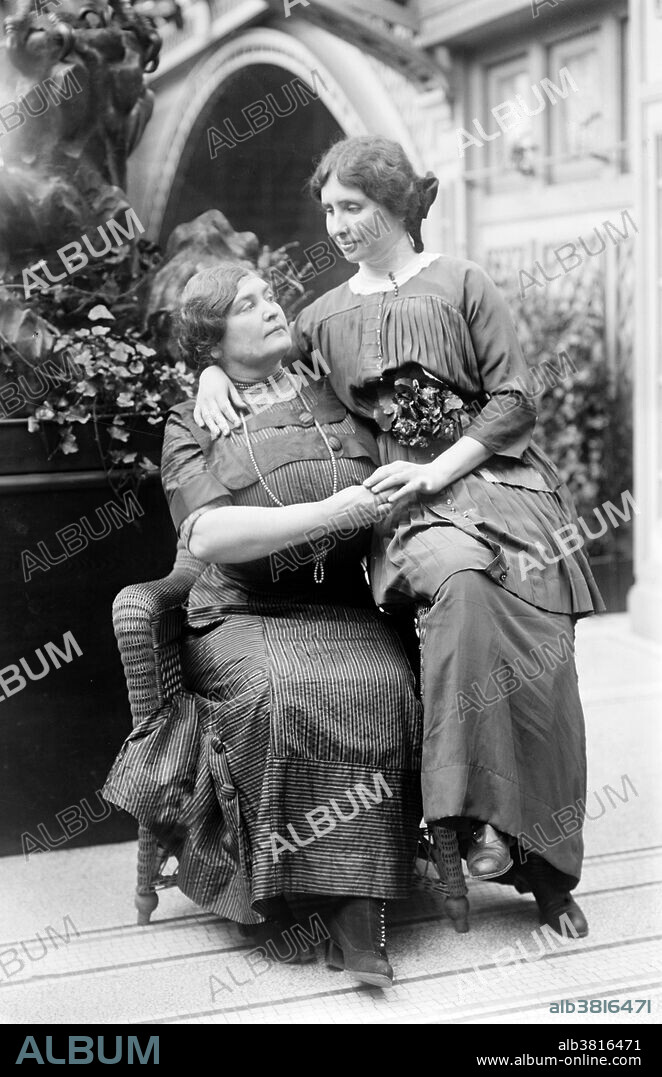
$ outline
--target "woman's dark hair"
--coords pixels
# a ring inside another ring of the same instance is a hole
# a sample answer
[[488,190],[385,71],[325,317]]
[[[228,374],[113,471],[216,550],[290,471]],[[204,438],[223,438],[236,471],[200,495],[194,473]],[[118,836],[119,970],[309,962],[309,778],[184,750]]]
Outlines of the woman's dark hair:
[[216,362],[210,351],[221,342],[225,333],[228,311],[236,296],[240,281],[250,275],[257,275],[252,269],[227,261],[202,270],[190,278],[184,289],[179,308],[175,316],[175,334],[184,357],[191,365],[201,369]]
[[417,253],[425,249],[421,237],[421,225],[437,195],[438,181],[430,171],[424,177],[418,176],[400,144],[380,136],[361,136],[342,140],[333,145],[322,158],[309,182],[309,189],[314,199],[321,200],[321,190],[333,174],[344,185],[358,188],[370,199],[386,208],[396,217],[403,220]]

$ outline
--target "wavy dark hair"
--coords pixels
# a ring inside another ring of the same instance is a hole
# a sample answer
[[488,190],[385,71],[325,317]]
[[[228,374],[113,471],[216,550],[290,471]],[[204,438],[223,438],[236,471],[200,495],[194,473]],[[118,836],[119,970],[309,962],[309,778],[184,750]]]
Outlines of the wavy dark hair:
[[228,311],[236,296],[240,281],[247,276],[260,276],[253,269],[230,262],[223,262],[198,272],[190,278],[184,289],[179,307],[174,318],[175,335],[184,358],[192,366],[200,370],[217,362],[211,355],[211,349],[221,343],[226,329]]
[[370,199],[389,210],[392,214],[403,221],[418,253],[425,249],[421,236],[421,225],[437,195],[438,181],[430,171],[425,177],[418,176],[400,143],[378,136],[360,136],[342,140],[332,145],[319,162],[309,182],[309,190],[313,197],[320,202],[322,189],[333,174],[344,185],[358,188]]

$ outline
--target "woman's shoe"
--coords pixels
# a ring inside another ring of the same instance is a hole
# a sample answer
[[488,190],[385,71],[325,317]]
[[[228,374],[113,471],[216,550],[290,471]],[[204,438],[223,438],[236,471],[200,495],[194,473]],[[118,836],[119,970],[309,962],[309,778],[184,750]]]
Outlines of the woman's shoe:
[[482,879],[489,879],[497,877],[508,871],[513,866],[508,839],[488,823],[479,826],[475,829],[472,841],[467,852],[466,861],[470,876]]
[[530,886],[539,908],[541,924],[546,924],[563,937],[583,938],[588,935],[589,930],[587,921],[581,909],[569,892],[566,876],[538,854],[529,853],[526,863],[521,870]]
[[393,970],[388,961],[385,944],[384,902],[371,898],[346,898],[338,905],[329,920],[328,927],[330,937],[327,942],[326,959],[328,967],[344,970],[359,982],[382,988],[390,988],[393,982]]
[[309,936],[284,898],[280,898],[270,901],[269,919],[257,925],[238,924],[240,934],[246,938],[250,938],[255,944],[266,951],[271,960],[291,964],[310,964],[316,961],[315,947]]

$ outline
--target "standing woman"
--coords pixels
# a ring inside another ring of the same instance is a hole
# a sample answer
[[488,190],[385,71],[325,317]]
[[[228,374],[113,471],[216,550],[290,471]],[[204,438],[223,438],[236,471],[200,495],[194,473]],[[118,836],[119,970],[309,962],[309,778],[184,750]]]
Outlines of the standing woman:
[[[454,828],[468,839],[467,864],[472,877],[502,877],[535,894],[542,920],[561,934],[569,921],[576,936],[588,933],[587,921],[569,893],[580,879],[583,851],[581,820],[586,789],[585,734],[574,659],[574,625],[577,618],[604,609],[585,556],[560,538],[577,520],[572,501],[554,466],[530,439],[537,417],[527,369],[507,308],[490,278],[473,262],[424,252],[420,227],[438,190],[434,176],[418,177],[400,145],[378,136],[346,139],[331,147],[315,170],[309,187],[323,210],[329,235],[359,272],[300,312],[293,335],[301,355],[321,354],[329,368],[336,395],[357,415],[375,422],[381,466],[364,484],[375,493],[386,493],[401,506],[398,523],[376,527],[370,577],[376,603],[387,608],[404,603],[430,603],[423,646],[424,735],[422,780],[425,820]],[[221,373],[211,369],[202,375],[196,419],[217,433],[236,420]]]

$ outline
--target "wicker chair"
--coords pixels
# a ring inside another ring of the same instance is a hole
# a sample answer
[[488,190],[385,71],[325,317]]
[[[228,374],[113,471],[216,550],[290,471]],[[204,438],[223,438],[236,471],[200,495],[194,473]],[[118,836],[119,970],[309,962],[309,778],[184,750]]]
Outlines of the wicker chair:
[[[184,623],[183,605],[195,580],[206,565],[192,557],[180,543],[172,572],[164,579],[125,587],[113,603],[113,623],[125,674],[134,727],[168,703],[183,686],[180,640]],[[445,908],[458,932],[468,931],[468,903],[457,839],[455,832],[433,825],[428,828],[428,851],[439,875],[441,888],[445,895]],[[164,875],[168,854],[148,828],[140,826],[138,840],[138,864],[135,900],[138,925],[147,925],[158,904],[157,890],[178,885],[176,873]],[[424,639],[427,606],[418,610],[418,627],[422,643]]]
[[[184,620],[183,605],[195,580],[206,565],[191,556],[180,543],[172,572],[162,580],[128,586],[119,593],[113,605],[113,623],[127,682],[129,701],[134,727],[170,701],[182,687],[182,671],[180,641]],[[140,825],[138,841],[138,865],[135,903],[138,914],[138,924],[146,925],[159,902],[156,890],[176,885],[176,873],[165,877],[163,870],[168,857],[152,833]]]

